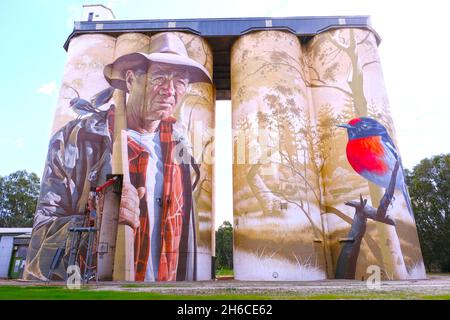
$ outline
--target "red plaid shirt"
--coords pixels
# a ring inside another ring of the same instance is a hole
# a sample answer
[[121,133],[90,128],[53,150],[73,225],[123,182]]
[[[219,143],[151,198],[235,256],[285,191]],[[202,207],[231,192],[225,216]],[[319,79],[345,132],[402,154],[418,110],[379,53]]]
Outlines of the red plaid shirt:
[[[192,214],[192,189],[189,164],[174,164],[174,151],[176,143],[172,138],[173,130],[173,124],[177,121],[172,116],[161,121],[159,128],[160,140],[164,164],[163,169],[164,173],[160,243],[160,258],[157,281],[166,281],[185,280],[187,264],[188,248],[189,229],[193,229],[190,223],[195,224],[195,218]],[[140,226],[135,233],[135,256],[135,281],[144,281],[148,262],[150,247],[150,227],[146,195],[140,201]],[[136,188],[145,187],[147,169],[149,154],[136,142],[128,137],[128,152],[130,181]],[[114,108],[108,114],[108,124],[111,137],[114,126]],[[193,261],[193,278],[195,281],[196,267],[195,252],[191,252],[194,256]],[[193,231],[193,250],[196,251],[196,235]],[[191,163],[197,175],[200,174],[198,167],[195,163]],[[194,188],[198,181],[198,176]]]
[[[161,251],[157,279],[157,281],[175,281],[177,276],[177,271],[180,242],[182,232],[183,218],[183,187],[182,170],[180,166],[174,163],[174,154],[175,141],[172,140],[172,126],[175,121],[174,117],[161,121],[159,129],[164,165],[164,173],[160,244]],[[141,198],[140,207],[140,228],[137,230],[135,240],[135,273],[136,281],[144,281],[149,255],[150,246],[149,219],[146,197]],[[128,138],[128,150],[130,178],[131,182],[136,188],[145,187],[146,175],[149,155],[140,145],[130,138]]]

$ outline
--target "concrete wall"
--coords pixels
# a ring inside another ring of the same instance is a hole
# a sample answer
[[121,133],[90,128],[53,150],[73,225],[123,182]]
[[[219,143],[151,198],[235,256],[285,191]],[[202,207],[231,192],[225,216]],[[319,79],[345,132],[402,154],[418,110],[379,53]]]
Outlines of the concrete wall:
[[4,278],[8,277],[9,268],[13,249],[13,245],[14,237],[12,236],[1,236],[0,239],[0,278]]

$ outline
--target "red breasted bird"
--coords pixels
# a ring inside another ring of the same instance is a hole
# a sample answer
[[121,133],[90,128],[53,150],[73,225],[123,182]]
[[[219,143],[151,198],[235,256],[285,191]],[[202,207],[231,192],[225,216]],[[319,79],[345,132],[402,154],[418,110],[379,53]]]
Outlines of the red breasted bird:
[[[353,169],[360,175],[372,182],[384,188],[388,187],[396,161],[402,161],[401,160],[396,148],[385,127],[377,121],[371,118],[365,117],[361,117],[350,120],[347,124],[337,125],[347,129],[348,139],[346,150],[348,160]],[[413,218],[413,213],[408,192],[405,183],[402,164],[400,163],[400,169],[397,174],[395,188],[401,190],[405,199],[410,214]]]

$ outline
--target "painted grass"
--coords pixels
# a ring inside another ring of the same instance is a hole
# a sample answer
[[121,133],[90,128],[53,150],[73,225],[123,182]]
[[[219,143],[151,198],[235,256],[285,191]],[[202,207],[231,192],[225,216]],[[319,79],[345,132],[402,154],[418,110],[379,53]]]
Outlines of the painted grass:
[[425,295],[417,293],[399,292],[392,291],[390,292],[379,291],[373,292],[338,292],[323,294],[313,294],[309,295],[286,292],[261,294],[242,294],[236,293],[236,290],[224,290],[223,293],[211,295],[180,295],[142,292],[118,291],[99,291],[86,288],[78,290],[70,290],[66,288],[53,286],[0,286],[0,300],[270,300],[338,300],[342,299],[359,300],[397,300],[401,299],[428,300],[450,300],[450,294]]
[[301,259],[292,252],[292,256],[297,260],[294,264],[289,260],[281,258],[275,256],[277,252],[259,252],[251,253],[239,250],[234,250],[234,259],[240,262],[240,266],[235,270],[235,279],[259,281],[257,280],[270,281],[301,281],[322,280],[327,278],[323,269],[322,271],[315,261],[310,261],[310,258]]

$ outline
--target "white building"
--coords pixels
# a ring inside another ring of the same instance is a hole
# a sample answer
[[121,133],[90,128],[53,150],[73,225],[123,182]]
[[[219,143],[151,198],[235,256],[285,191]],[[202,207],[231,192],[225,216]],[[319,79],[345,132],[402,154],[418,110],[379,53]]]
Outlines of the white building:
[[11,277],[16,278],[20,278],[24,269],[27,251],[31,236],[32,228],[0,228],[0,278],[7,278]]
[[115,17],[113,11],[107,7],[103,5],[99,4],[94,4],[90,5],[83,5],[83,9],[82,18],[83,21],[96,21],[115,20]]

